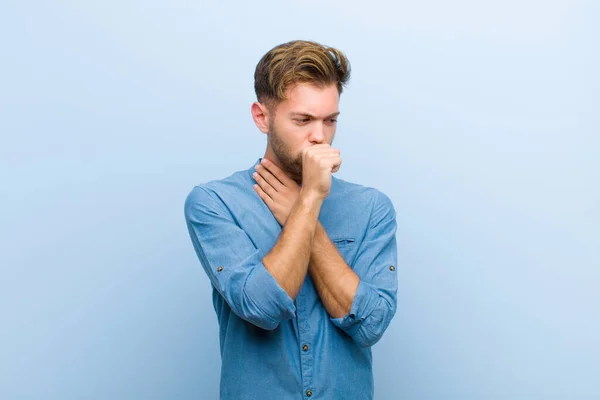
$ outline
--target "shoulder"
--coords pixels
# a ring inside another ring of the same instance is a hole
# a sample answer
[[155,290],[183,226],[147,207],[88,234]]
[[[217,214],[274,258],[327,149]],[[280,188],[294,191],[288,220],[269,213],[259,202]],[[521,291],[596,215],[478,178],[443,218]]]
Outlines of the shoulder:
[[237,171],[232,174],[222,179],[208,181],[194,186],[187,195],[185,199],[184,205],[186,216],[195,211],[223,211],[226,207],[224,199],[228,197],[228,193],[236,190],[236,188],[242,188],[244,181],[244,175],[248,171]]
[[336,187],[336,194],[340,200],[343,200],[347,203],[351,203],[354,207],[358,207],[363,210],[371,210],[371,213],[376,213],[393,214],[395,217],[395,209],[392,200],[387,194],[376,188],[351,182],[335,177],[334,180]]

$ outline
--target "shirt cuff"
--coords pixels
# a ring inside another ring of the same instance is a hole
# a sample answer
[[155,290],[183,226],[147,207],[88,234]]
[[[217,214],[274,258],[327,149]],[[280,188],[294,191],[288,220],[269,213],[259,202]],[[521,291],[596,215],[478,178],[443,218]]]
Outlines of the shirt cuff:
[[377,307],[378,295],[375,291],[370,288],[370,285],[361,280],[356,291],[350,312],[343,317],[337,318],[329,317],[332,323],[339,328],[345,331],[348,335],[353,336],[358,330],[363,322],[374,310]]
[[296,309],[294,302],[262,263],[253,270],[246,283],[246,289],[247,293],[261,294],[252,297],[256,307],[265,315],[272,319],[274,322],[278,323],[282,320],[290,319],[295,317]]

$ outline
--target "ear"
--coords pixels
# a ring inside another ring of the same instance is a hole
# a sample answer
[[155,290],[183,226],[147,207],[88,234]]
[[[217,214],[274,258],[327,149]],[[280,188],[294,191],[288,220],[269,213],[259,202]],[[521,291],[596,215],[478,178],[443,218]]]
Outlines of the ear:
[[265,134],[269,132],[269,125],[270,121],[269,120],[270,116],[267,107],[263,104],[257,101],[252,104],[251,109],[252,116],[255,123],[259,130]]

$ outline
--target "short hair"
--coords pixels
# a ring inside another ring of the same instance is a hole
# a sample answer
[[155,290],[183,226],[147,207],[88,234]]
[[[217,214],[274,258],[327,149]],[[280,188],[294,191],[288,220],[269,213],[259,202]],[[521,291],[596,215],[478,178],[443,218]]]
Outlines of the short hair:
[[264,55],[257,64],[254,75],[254,84],[257,100],[267,106],[272,112],[280,102],[286,99],[285,94],[287,90],[297,84],[304,83],[309,83],[319,87],[335,84],[340,95],[350,79],[350,63],[344,54],[338,49],[322,45],[313,41],[297,40],[281,44],[273,48]]

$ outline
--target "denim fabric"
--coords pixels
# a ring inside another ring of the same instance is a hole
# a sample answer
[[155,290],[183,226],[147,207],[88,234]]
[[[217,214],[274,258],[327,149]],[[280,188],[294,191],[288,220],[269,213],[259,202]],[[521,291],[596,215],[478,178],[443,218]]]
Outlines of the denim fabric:
[[198,258],[212,285],[212,299],[219,325],[221,364],[220,397],[227,400],[260,399],[330,399],[353,400],[372,399],[374,394],[371,347],[381,338],[396,311],[397,277],[396,214],[391,200],[379,190],[344,181],[333,176],[330,193],[322,204],[319,220],[344,260],[361,278],[350,312],[342,318],[333,318],[328,315],[308,274],[295,301],[290,298],[264,266],[262,259],[275,244],[282,229],[268,208],[253,189],[254,166],[260,162],[260,158],[249,169],[235,172],[229,177],[195,186],[185,200],[185,217],[191,239]]

